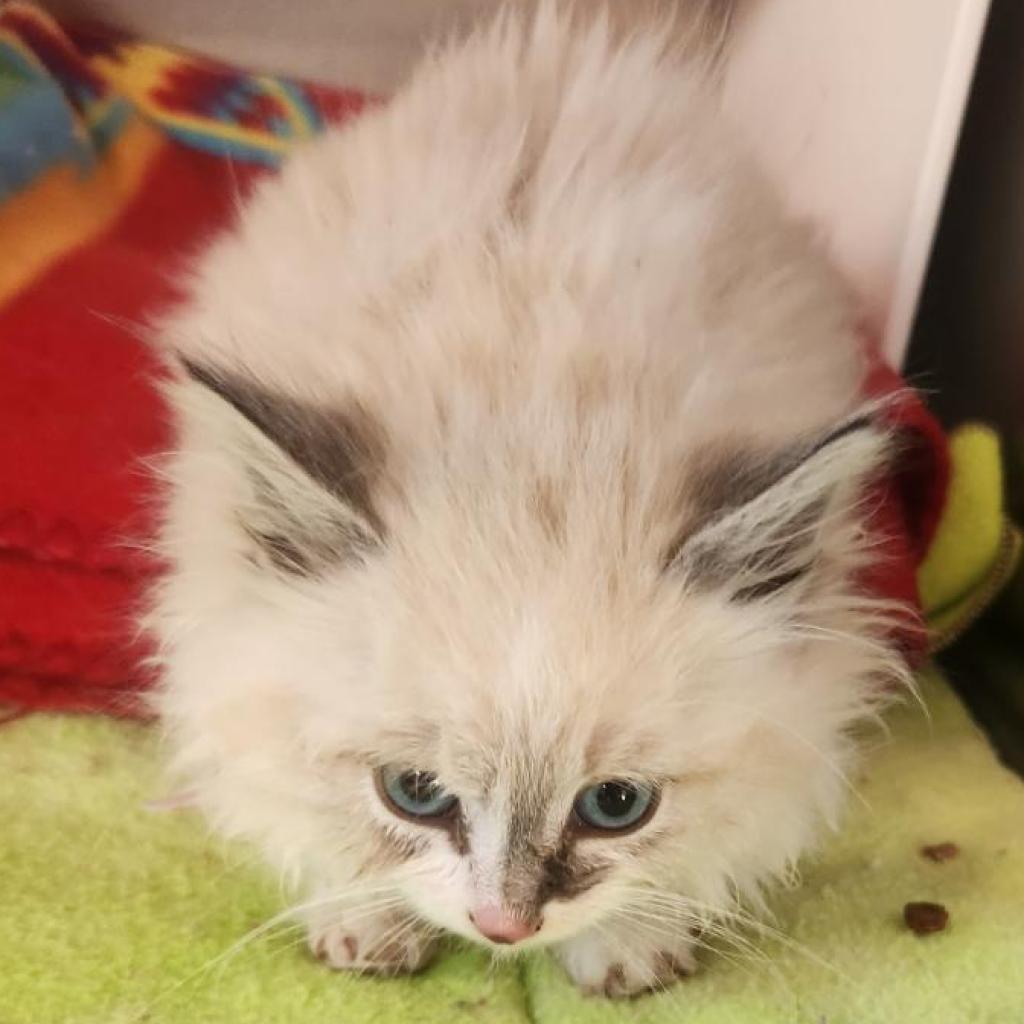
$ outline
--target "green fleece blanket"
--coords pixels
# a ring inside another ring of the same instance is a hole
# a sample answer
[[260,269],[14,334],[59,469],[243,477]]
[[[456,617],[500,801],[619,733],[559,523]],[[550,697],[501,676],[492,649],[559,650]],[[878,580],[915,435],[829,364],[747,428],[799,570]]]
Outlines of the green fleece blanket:
[[[281,910],[282,897],[246,849],[211,840],[193,811],[155,814],[142,809],[143,800],[159,792],[159,762],[153,733],[144,727],[100,719],[36,716],[0,727],[0,1023],[5,1024],[467,1024],[628,1024],[1013,1024],[1024,1021],[1024,784],[1000,766],[943,681],[931,676],[922,682],[930,717],[911,704],[891,715],[892,736],[882,737],[845,826],[806,867],[802,886],[779,896],[775,910],[781,938],[752,935],[753,949],[708,954],[700,974],[664,994],[621,1004],[581,997],[544,957],[494,967],[480,951],[454,947],[422,976],[397,981],[331,974],[308,955],[297,931],[276,927],[241,941]],[[909,901],[941,902],[950,914],[946,931],[918,938],[903,924],[902,907]],[[955,843],[958,855],[938,863],[921,854],[922,846]]]

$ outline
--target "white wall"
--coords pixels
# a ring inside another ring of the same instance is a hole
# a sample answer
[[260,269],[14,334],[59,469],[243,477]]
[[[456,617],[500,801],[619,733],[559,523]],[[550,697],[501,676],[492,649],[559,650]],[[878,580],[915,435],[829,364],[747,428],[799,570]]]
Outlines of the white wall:
[[[796,210],[814,218],[828,237],[838,261],[847,270],[894,362],[902,355],[932,235],[971,68],[988,0],[748,0],[753,12],[742,25],[727,87],[729,107]],[[495,0],[244,0],[46,0],[59,13],[90,14],[157,40],[205,51],[246,65],[386,92],[414,58],[422,39],[454,19],[497,5]]]
[[989,0],[762,0],[743,27],[730,70],[727,100],[730,108],[795,209],[819,222],[836,256],[862,296],[871,322],[884,337],[886,351],[895,362],[903,355]]

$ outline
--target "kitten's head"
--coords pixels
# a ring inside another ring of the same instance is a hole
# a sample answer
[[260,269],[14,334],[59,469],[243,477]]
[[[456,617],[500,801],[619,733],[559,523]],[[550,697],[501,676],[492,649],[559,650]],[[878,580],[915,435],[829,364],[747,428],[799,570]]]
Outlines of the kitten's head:
[[[454,440],[443,455],[399,453],[373,413],[354,403],[342,411],[266,390],[245,376],[190,362],[174,388],[189,427],[171,522],[185,534],[198,496],[216,491],[231,513],[205,552],[169,581],[164,609],[177,602],[195,635],[167,665],[174,678],[204,676],[205,686],[168,686],[162,710],[204,783],[207,805],[229,827],[258,836],[285,861],[337,882],[338,892],[397,892],[425,920],[496,947],[557,941],[609,916],[693,926],[790,866],[839,806],[852,753],[848,728],[876,707],[899,663],[883,640],[880,608],[856,592],[855,575],[865,559],[863,489],[884,458],[886,438],[866,417],[779,446],[729,438],[662,459],[610,408],[562,439],[527,442],[506,419],[485,416],[474,445]],[[551,444],[560,447],[561,474],[541,469]]]

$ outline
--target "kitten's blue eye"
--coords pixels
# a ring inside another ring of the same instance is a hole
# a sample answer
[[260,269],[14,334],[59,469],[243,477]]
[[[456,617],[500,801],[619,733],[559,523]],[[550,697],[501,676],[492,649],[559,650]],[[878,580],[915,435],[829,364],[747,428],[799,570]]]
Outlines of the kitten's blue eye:
[[380,770],[377,775],[378,789],[391,808],[403,816],[422,819],[436,819],[449,815],[457,806],[457,798],[444,790],[438,782],[434,773],[388,766]]
[[607,780],[580,791],[574,803],[574,813],[579,822],[588,829],[595,832],[624,832],[637,828],[652,815],[657,803],[657,792],[653,787],[639,783],[617,780]]

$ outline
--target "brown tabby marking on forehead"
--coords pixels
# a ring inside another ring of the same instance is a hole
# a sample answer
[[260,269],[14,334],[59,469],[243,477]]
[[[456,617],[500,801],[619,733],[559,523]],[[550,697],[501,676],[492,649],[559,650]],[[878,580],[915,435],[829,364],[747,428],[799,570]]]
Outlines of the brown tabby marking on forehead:
[[611,402],[616,393],[612,374],[607,357],[598,352],[576,353],[566,368],[565,385],[575,410],[576,417],[581,425],[589,420]]
[[509,184],[505,200],[505,213],[508,221],[514,224],[523,222],[528,215],[529,197],[529,191],[536,168],[535,161],[524,156],[521,166]]
[[557,544],[563,544],[566,538],[567,518],[564,493],[560,492],[558,483],[550,477],[538,477],[529,498],[529,509],[541,526],[545,536],[551,541]]

